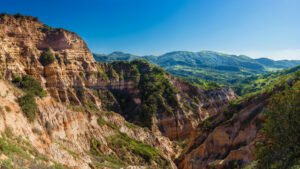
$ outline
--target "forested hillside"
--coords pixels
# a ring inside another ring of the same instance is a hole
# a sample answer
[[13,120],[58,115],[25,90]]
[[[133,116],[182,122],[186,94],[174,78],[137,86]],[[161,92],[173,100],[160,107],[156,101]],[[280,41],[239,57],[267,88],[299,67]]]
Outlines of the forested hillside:
[[155,56],[151,55],[147,56],[136,56],[131,54],[120,52],[114,52],[108,55],[100,54],[93,54],[95,59],[100,62],[110,62],[118,60],[126,60],[145,59],[152,63],[157,65],[165,69],[171,73],[178,76],[184,77],[188,77],[188,79],[195,82],[204,80],[208,81],[212,81],[227,85],[231,85],[234,81],[247,76],[253,75],[264,74],[273,71],[279,70],[285,68],[289,68],[300,64],[300,60],[283,60],[275,61],[267,58],[253,59],[249,57],[242,55],[230,55],[218,52],[209,51],[193,52],[177,51],[179,52],[172,52],[159,56]]

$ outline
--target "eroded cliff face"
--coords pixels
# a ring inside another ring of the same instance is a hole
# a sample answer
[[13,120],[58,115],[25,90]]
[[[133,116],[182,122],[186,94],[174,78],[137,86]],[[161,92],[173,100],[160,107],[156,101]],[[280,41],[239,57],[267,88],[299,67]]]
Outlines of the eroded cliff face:
[[226,87],[222,87],[219,89],[210,90],[206,91],[202,89],[192,85],[186,82],[176,78],[170,77],[171,82],[178,91],[177,95],[179,107],[180,107],[178,111],[177,110],[173,116],[168,116],[164,114],[157,114],[155,118],[157,126],[164,131],[163,134],[173,140],[182,140],[187,139],[191,136],[191,131],[197,127],[197,125],[210,116],[220,113],[228,104],[232,100],[237,98],[236,94],[230,88]]
[[[59,102],[68,104],[83,105],[87,100],[92,100],[94,104],[101,108],[101,99],[93,94],[93,90],[105,89],[117,91],[124,91],[130,94],[137,108],[130,111],[137,111],[141,104],[142,99],[140,95],[136,79],[132,78],[134,72],[131,65],[122,64],[118,65],[99,63],[95,62],[92,55],[85,42],[76,34],[63,29],[55,29],[43,24],[32,17],[21,17],[17,18],[12,16],[6,15],[1,18],[0,43],[1,47],[0,51],[2,71],[3,76],[8,80],[12,80],[14,76],[29,74],[33,76],[43,83],[50,95]],[[175,110],[173,116],[167,115],[163,112],[155,114],[152,120],[155,125],[152,127],[152,131],[161,132],[166,136],[172,139],[184,139],[188,137],[189,131],[201,121],[210,115],[218,113],[231,100],[237,98],[230,88],[224,88],[211,91],[205,91],[192,86],[187,83],[170,76],[170,81],[178,91],[178,103],[181,106]],[[50,64],[43,66],[40,61],[40,57],[47,49],[56,57],[56,61]],[[85,96],[82,97],[77,94],[80,89],[85,89]],[[141,68],[140,73],[147,74],[147,66]],[[123,115],[127,113],[123,109]]]
[[[32,17],[22,16],[1,15],[0,22],[0,38],[1,73],[4,80],[0,81],[1,89],[2,112],[0,120],[1,129],[4,133],[8,129],[15,136],[19,136],[28,141],[36,151],[52,160],[44,162],[46,166],[57,164],[73,168],[92,168],[129,167],[133,165],[142,168],[148,166],[155,168],[177,168],[172,161],[178,152],[174,152],[172,143],[168,138],[155,135],[149,131],[129,123],[119,114],[111,113],[103,108],[110,104],[114,104],[114,98],[109,98],[105,101],[96,96],[100,93],[107,98],[108,89],[125,90],[134,91],[132,81],[119,80],[115,71],[107,64],[96,63],[91,53],[82,39],[74,33],[61,29],[54,29],[47,26]],[[33,122],[29,122],[22,112],[17,101],[24,93],[10,83],[16,76],[31,75],[41,83],[48,92],[46,98],[36,98],[38,108],[37,117]],[[40,57],[47,50],[51,52],[56,59],[53,63],[46,65],[41,64]],[[130,147],[126,150],[121,148],[116,149],[114,144],[124,144],[128,146],[134,141],[139,147]],[[97,109],[90,112],[81,108],[89,103]],[[32,161],[36,159],[35,154],[29,154],[33,157],[27,160],[27,165],[34,165]],[[118,137],[122,132],[124,139],[115,141],[113,137]],[[143,152],[145,147],[154,153]],[[3,111],[4,107],[8,107],[9,111]],[[143,151],[138,154],[132,153],[135,151]],[[13,136],[12,142],[16,141]],[[148,144],[152,148],[147,148]]]
[[228,109],[223,112],[211,117],[200,124],[197,129],[193,131],[188,147],[183,154],[177,161],[178,167],[186,169],[193,168],[214,168],[219,169],[244,167],[249,164],[254,160],[255,142],[257,141],[258,131],[261,127],[262,112],[263,113],[266,103],[266,99],[270,96],[262,94],[255,98],[246,99],[237,105],[229,106]]
[[[220,113],[232,99],[238,98],[230,88],[224,87],[218,89],[206,91],[174,77],[152,65],[143,61],[109,63],[96,63],[86,44],[77,34],[63,29],[55,29],[43,24],[35,18],[24,16],[0,15],[0,57],[1,73],[4,80],[0,81],[3,107],[8,106],[12,110],[1,114],[0,130],[4,132],[8,129],[16,136],[20,136],[29,141],[35,151],[49,157],[50,161],[45,162],[47,166],[57,163],[73,168],[93,168],[126,167],[133,165],[143,168],[149,166],[153,168],[177,168],[173,161],[180,154],[181,148],[169,140],[186,140],[195,128],[206,118]],[[15,77],[29,75],[37,79],[47,91],[48,95],[43,98],[35,97],[38,106],[37,117],[33,122],[29,122],[22,112],[16,100],[25,93],[15,87],[11,82]],[[48,64],[42,64],[41,57],[47,50],[55,57],[54,61]],[[159,94],[152,96],[147,91]],[[152,108],[153,102],[159,106]],[[140,147],[131,147],[136,144]],[[30,154],[34,158],[36,154]],[[148,127],[149,130],[141,127]]]
[[[0,131],[4,133],[9,130],[15,138],[21,138],[29,142],[34,150],[38,152],[57,163],[72,168],[96,168],[125,167],[134,164],[140,167],[146,166],[150,166],[154,168],[177,168],[171,160],[175,157],[177,152],[173,151],[173,143],[163,136],[156,136],[149,131],[129,123],[120,115],[116,113],[94,112],[80,112],[71,110],[66,106],[54,100],[49,96],[42,99],[37,99],[38,109],[38,118],[33,122],[29,122],[16,101],[18,96],[23,94],[22,92],[7,82],[0,80],[1,94],[0,100],[1,102]],[[127,159],[122,159],[125,152],[121,149],[117,152],[109,138],[119,137],[120,133],[126,134],[133,140],[140,141],[161,151],[148,163],[141,156],[134,154],[128,150]],[[32,159],[28,160],[27,167],[35,165],[33,161],[40,160],[28,151]],[[105,160],[107,156],[113,159],[123,161],[116,164],[116,161]],[[52,165],[51,161],[45,161],[46,165]],[[164,164],[157,164],[158,160]]]

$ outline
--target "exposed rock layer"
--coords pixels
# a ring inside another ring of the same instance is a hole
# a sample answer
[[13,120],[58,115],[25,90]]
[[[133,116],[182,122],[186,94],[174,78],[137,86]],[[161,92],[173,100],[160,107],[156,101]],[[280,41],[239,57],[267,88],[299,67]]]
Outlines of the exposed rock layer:
[[[101,108],[101,101],[91,91],[87,92],[84,100],[78,97],[78,90],[87,88],[94,89],[105,89],[129,92],[135,100],[137,107],[140,105],[139,90],[135,85],[135,81],[128,79],[120,79],[118,75],[129,73],[130,67],[121,66],[116,68],[109,64],[99,63],[95,62],[92,55],[85,42],[76,34],[63,29],[54,29],[30,17],[23,17],[17,18],[7,15],[1,18],[1,27],[0,34],[1,38],[0,45],[1,47],[0,51],[2,72],[4,77],[9,80],[13,80],[13,76],[20,75],[29,74],[35,77],[44,84],[51,96],[60,102],[70,104],[68,103],[82,104],[87,100],[91,100]],[[158,130],[171,139],[184,139],[188,137],[190,131],[202,120],[209,116],[217,113],[225,107],[228,102],[236,97],[233,91],[229,88],[224,87],[220,89],[209,91],[205,91],[170,76],[170,80],[178,91],[178,98],[181,109],[177,111],[174,116],[170,116],[163,114],[157,114],[153,120],[157,125],[153,127],[153,131]],[[56,61],[51,64],[44,66],[39,62],[41,54],[48,49],[56,56]],[[194,110],[184,110],[182,100],[185,100],[185,104],[192,106]]]
[[269,95],[260,95],[257,99],[244,100],[240,105],[241,109],[237,111],[233,109],[229,110],[229,114],[223,113],[213,116],[193,132],[187,150],[182,154],[184,154],[177,162],[179,168],[189,169],[190,168],[215,168],[222,169],[229,168],[244,167],[254,160],[255,141],[257,141],[258,131],[261,127],[261,120],[263,109],[266,104],[266,99]]
[[[32,17],[1,15],[0,22],[0,57],[1,73],[6,81],[1,81],[2,103],[12,108],[11,112],[1,116],[1,131],[10,127],[15,135],[28,136],[29,140],[37,150],[48,156],[56,162],[72,168],[90,168],[95,159],[89,153],[91,149],[91,139],[95,139],[101,144],[97,148],[103,155],[119,156],[107,143],[107,138],[120,133],[126,133],[129,137],[150,145],[161,151],[162,157],[170,162],[169,168],[176,168],[172,160],[178,156],[180,148],[175,146],[169,139],[187,139],[193,129],[197,127],[200,122],[209,116],[217,114],[232,100],[237,97],[230,88],[224,87],[214,90],[206,91],[166,74],[173,87],[178,91],[176,95],[179,107],[171,115],[164,112],[153,114],[152,119],[153,123],[152,132],[139,127],[128,127],[126,120],[118,114],[107,114],[105,108],[110,103],[125,116],[127,112],[121,109],[116,96],[120,93],[125,92],[129,94],[137,108],[133,113],[137,111],[142,101],[140,90],[136,84],[138,80],[132,77],[133,67],[127,64],[114,65],[95,62],[92,55],[85,42],[75,33],[62,29],[54,29],[40,22]],[[37,98],[38,108],[38,118],[30,124],[22,113],[16,99],[24,94],[9,83],[15,76],[31,75],[37,79],[49,93],[45,99]],[[69,105],[83,106],[90,102],[96,106],[98,111],[87,112],[71,109]],[[46,65],[41,64],[40,57],[48,49],[56,59],[53,63]],[[133,162],[140,162],[141,158],[133,155],[129,158]],[[151,160],[150,166],[154,168],[162,167],[156,162]],[[107,124],[101,126],[96,122],[101,117]],[[103,92],[116,94],[113,97],[108,94],[96,96]],[[142,68],[141,74],[152,66]],[[107,100],[101,99],[104,95],[111,98]],[[108,124],[118,127],[116,129]],[[75,155],[69,152],[75,152]]]

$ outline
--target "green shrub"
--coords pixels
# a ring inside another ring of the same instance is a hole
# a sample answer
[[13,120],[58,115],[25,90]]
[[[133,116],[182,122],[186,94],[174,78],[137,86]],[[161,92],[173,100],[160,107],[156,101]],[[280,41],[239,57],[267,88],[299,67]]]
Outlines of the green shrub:
[[37,107],[37,105],[35,101],[35,96],[43,97],[46,96],[47,92],[44,90],[43,89],[40,83],[31,76],[29,75],[27,75],[23,77],[17,76],[15,77],[12,82],[18,87],[21,89],[25,92],[25,95],[22,97],[18,99],[20,105],[22,110],[26,116],[29,120],[30,121],[34,121],[36,114],[35,114]]
[[37,105],[35,101],[34,95],[32,93],[28,93],[22,97],[18,100],[22,110],[26,116],[31,122],[35,120],[36,114],[35,114],[37,109]]
[[124,133],[119,133],[118,135],[114,136],[108,138],[107,141],[110,147],[114,150],[119,153],[119,158],[123,161],[130,163],[131,160],[127,159],[130,155],[131,154],[135,154],[133,155],[138,156],[143,160],[139,163],[144,164],[151,164],[152,161],[154,161],[161,167],[165,167],[169,165],[169,162],[162,156],[161,156],[159,151],[149,145],[143,143],[139,141],[134,140]]
[[50,33],[56,31],[56,29],[44,24],[45,25],[43,25],[40,27],[38,29],[45,33]]
[[12,138],[14,135],[14,134],[11,128],[10,127],[6,127],[4,132],[5,134],[8,138]]
[[[99,157],[101,158],[95,158],[98,160],[94,163],[97,165],[97,163],[100,163],[101,166],[101,163],[105,163],[106,166],[109,164],[112,168],[122,168],[127,165],[124,162],[120,161],[118,157],[114,156],[113,154],[107,155],[102,154],[100,150],[101,144],[99,141],[94,138],[93,137],[90,141],[90,150],[91,154],[95,156]],[[100,159],[102,160],[99,160]],[[108,164],[107,163],[108,161]]]
[[6,113],[7,112],[11,112],[11,108],[9,106],[5,106]]
[[97,122],[99,126],[104,126],[105,125],[113,129],[118,129],[118,127],[114,124],[110,123],[106,121],[101,118],[98,118]]
[[91,101],[87,101],[89,102],[84,103],[84,107],[89,111],[99,111],[99,108]]
[[23,17],[22,16],[20,13],[16,13],[14,16],[16,19],[19,18]]
[[64,58],[64,64],[66,65],[71,64],[71,61],[66,58]]
[[41,54],[39,61],[40,59],[41,64],[44,66],[46,66],[52,63],[56,60],[54,55],[53,55],[49,49],[45,51]]
[[25,75],[23,78],[19,76],[16,76],[12,82],[17,85],[17,87],[21,88],[24,92],[29,93],[31,93],[36,96],[43,97],[46,95],[46,91],[44,90],[43,89],[40,83],[31,76],[29,75]]
[[207,131],[208,132],[212,130],[213,129],[213,125],[212,124],[209,120],[210,119],[207,119],[205,120],[198,124],[200,125],[198,127],[202,129],[203,131]]
[[125,125],[129,128],[134,129],[132,128],[137,128],[137,126],[132,123],[128,122],[125,122]]
[[15,76],[12,82],[15,84],[17,84],[17,86],[20,86],[20,84],[22,81],[22,77],[20,76]]

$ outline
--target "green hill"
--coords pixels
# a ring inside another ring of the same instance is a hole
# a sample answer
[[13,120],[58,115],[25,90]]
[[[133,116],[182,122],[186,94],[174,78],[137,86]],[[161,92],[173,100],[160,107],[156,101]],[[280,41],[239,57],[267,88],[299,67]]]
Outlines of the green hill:
[[231,55],[218,52],[208,51],[195,52],[179,51],[173,51],[160,56],[138,56],[121,52],[115,52],[108,55],[102,54],[94,54],[95,59],[100,62],[111,62],[117,60],[126,60],[145,59],[152,63],[157,65],[163,68],[173,74],[179,76],[190,79],[193,79],[194,83],[199,78],[204,80],[217,82],[226,85],[231,85],[236,83],[239,79],[254,75],[264,74],[269,73],[273,71],[291,67],[293,66],[300,65],[300,60],[285,60],[275,61],[267,58],[253,59],[247,56],[243,55]]
[[298,65],[300,65],[300,60],[282,60],[276,61],[266,58],[258,58],[260,59],[255,59],[257,62],[265,66],[266,67],[275,68],[279,68],[279,69],[283,68],[287,68],[292,67]]
[[121,52],[114,52],[108,55],[102,54],[93,54],[96,61],[97,60],[99,62],[105,62],[122,61],[127,61],[134,60],[139,58],[140,57],[129,54]]

